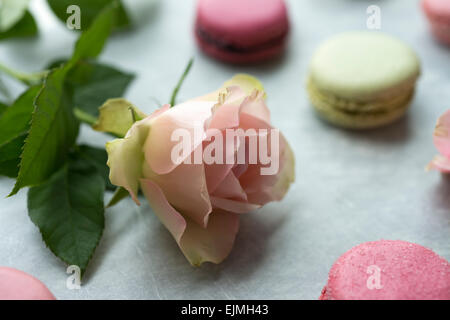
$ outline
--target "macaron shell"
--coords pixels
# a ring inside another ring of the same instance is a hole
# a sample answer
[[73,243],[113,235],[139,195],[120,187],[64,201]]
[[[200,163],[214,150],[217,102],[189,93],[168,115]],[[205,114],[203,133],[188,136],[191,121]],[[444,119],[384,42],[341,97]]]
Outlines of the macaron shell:
[[422,0],[422,6],[423,10],[428,18],[430,22],[432,32],[436,39],[445,44],[450,45],[450,1],[446,0]]
[[450,22],[449,24],[445,24],[438,22],[432,22],[431,25],[432,32],[436,39],[437,39],[442,43],[448,45],[450,45]]
[[381,100],[370,103],[360,104],[356,101],[341,99],[331,96],[323,95],[314,85],[311,81],[308,81],[307,91],[313,106],[321,118],[334,125],[348,129],[362,130],[380,127],[394,122],[404,116],[412,101],[414,94],[414,89],[390,100],[385,101]]
[[315,109],[320,117],[333,125],[347,129],[360,130],[368,130],[378,128],[395,122],[404,116],[409,107],[410,103],[406,103],[403,107],[389,112],[377,114],[347,114],[336,110],[326,105],[323,105],[317,102],[312,99]]
[[357,31],[344,33],[336,36],[323,43],[316,52],[312,60],[310,70],[310,77],[316,87],[320,90],[343,98],[367,101],[394,95],[400,91],[410,90],[414,85],[420,73],[420,63],[418,57],[411,48],[395,38],[379,32]]
[[274,58],[281,55],[285,48],[286,44],[285,42],[280,43],[274,46],[269,47],[252,52],[241,53],[237,52],[230,52],[223,50],[216,46],[203,40],[196,34],[196,39],[199,46],[206,54],[224,62],[235,64],[247,64],[256,63]]
[[433,22],[437,22],[446,23],[450,25],[450,1],[446,0],[423,0],[422,2],[422,6],[424,10],[427,15]]
[[222,42],[228,43],[245,48],[256,46],[287,33],[289,25],[286,6],[283,0],[210,0],[199,0],[197,10],[197,27],[201,28]]
[[[323,300],[446,300],[450,299],[450,265],[448,261],[423,246],[403,241],[394,241],[382,240],[373,242],[368,242],[355,247],[339,258],[330,271],[328,283],[319,299]],[[368,282],[373,273],[374,267],[379,269],[380,288],[369,288]]]
[[24,272],[12,268],[4,267],[0,267],[0,300],[56,300],[53,295],[41,281]]
[[326,293],[326,289],[327,287],[326,286],[322,289],[321,294],[319,298],[319,300],[327,300]]

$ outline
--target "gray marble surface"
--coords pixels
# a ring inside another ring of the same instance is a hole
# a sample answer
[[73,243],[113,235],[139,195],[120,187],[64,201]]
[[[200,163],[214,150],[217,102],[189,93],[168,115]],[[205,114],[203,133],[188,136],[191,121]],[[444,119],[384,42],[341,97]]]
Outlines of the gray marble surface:
[[[106,229],[80,290],[67,290],[65,266],[50,253],[41,240],[40,234],[27,215],[25,189],[13,198],[5,198],[13,186],[13,180],[0,178],[0,254],[0,264],[24,270],[41,279],[59,299],[317,299],[326,281],[329,268],[338,257],[353,246],[362,242],[381,239],[400,239],[423,244],[450,260],[450,180],[436,172],[425,173],[424,167],[437,152],[432,143],[432,133],[437,117],[450,107],[450,49],[437,44],[429,35],[427,24],[416,0],[367,1],[341,0],[290,0],[289,6],[293,27],[288,51],[282,59],[261,66],[239,67],[218,63],[202,55],[196,48],[192,35],[194,0],[174,0],[154,1],[150,11],[138,7],[147,1],[140,0],[134,11],[140,23],[135,31],[113,36],[100,60],[135,72],[138,76],[126,97],[148,113],[156,108],[155,99],[165,103],[188,58],[195,55],[195,65],[180,94],[180,100],[195,97],[214,90],[235,73],[246,72],[259,77],[266,87],[273,123],[282,130],[295,151],[297,178],[286,198],[282,202],[269,205],[255,213],[241,217],[241,229],[231,254],[222,265],[205,264],[200,268],[193,268],[188,264],[168,232],[159,222],[146,204],[138,208],[129,200],[106,212]],[[380,5],[382,12],[382,31],[396,35],[414,47],[423,62],[423,73],[418,84],[417,94],[408,116],[391,126],[368,132],[351,132],[332,127],[319,120],[310,107],[304,87],[310,57],[319,43],[327,37],[341,31],[366,28],[366,8],[373,4]],[[69,54],[76,35],[68,31],[49,12],[43,0],[34,0],[31,9],[37,14],[41,35],[36,40],[17,40],[0,43],[0,62],[27,71],[38,70],[52,60]],[[102,146],[106,141],[105,137],[84,127],[80,140]],[[7,85],[17,93],[23,88],[8,80]]]

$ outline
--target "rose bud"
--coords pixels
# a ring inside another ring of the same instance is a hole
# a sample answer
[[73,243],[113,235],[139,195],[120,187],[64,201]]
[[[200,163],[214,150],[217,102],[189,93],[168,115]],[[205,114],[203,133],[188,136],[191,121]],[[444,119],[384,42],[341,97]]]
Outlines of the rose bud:
[[[172,107],[166,105],[147,117],[123,99],[110,100],[102,108],[97,130],[113,132],[117,135],[125,134],[125,138],[114,140],[106,145],[109,157],[110,179],[113,184],[124,188],[130,193],[134,201],[139,205],[138,192],[142,190],[154,212],[172,235],[191,264],[199,265],[205,262],[221,263],[231,251],[239,226],[239,215],[253,211],[272,201],[280,201],[285,195],[294,179],[294,155],[284,136],[270,125],[270,113],[266,105],[264,89],[258,80],[246,75],[238,75],[226,83],[224,87],[213,93]],[[136,122],[131,121],[130,107]]]

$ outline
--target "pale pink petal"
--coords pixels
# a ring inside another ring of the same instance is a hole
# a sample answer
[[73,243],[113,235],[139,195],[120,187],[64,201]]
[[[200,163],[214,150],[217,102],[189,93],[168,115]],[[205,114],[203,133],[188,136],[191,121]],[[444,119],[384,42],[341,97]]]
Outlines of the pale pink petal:
[[281,199],[275,199],[275,195],[273,191],[274,187],[272,186],[262,186],[257,189],[256,189],[252,192],[247,193],[248,202],[258,204],[262,206],[273,201],[277,201]]
[[214,208],[218,208],[229,212],[233,212],[238,214],[242,214],[251,212],[261,208],[261,205],[254,204],[246,202],[242,202],[233,200],[220,198],[212,196],[210,198],[212,204]]
[[[227,139],[225,129],[230,129],[240,127],[240,118],[243,113],[251,113],[255,115],[251,117],[263,122],[267,128],[271,127],[264,121],[270,121],[270,113],[264,102],[264,93],[260,91],[254,90],[252,95],[245,98],[245,92],[238,87],[229,87],[226,94],[222,94],[219,99],[219,103],[214,106],[208,133],[212,129],[217,129],[222,130],[222,138],[224,145],[222,149],[224,153],[224,159],[222,163],[234,163],[236,154],[241,147],[245,139]],[[211,194],[215,190],[222,181],[228,174],[231,169],[229,165],[222,165],[218,166],[213,164],[206,167],[206,174],[208,183],[208,187]],[[247,169],[241,165],[236,172],[240,175]],[[233,153],[226,151],[234,149]],[[204,148],[208,145],[205,143]],[[252,129],[248,125],[247,128]],[[237,167],[234,164],[233,168]]]
[[214,210],[210,217],[207,229],[202,228],[190,220],[187,220],[188,224],[186,231],[182,238],[180,245],[181,249],[192,265],[199,266],[205,262],[210,262],[218,264],[222,262],[227,257],[231,251],[239,228],[239,216],[233,213],[220,210]]
[[217,188],[220,184],[226,177],[231,170],[232,170],[233,166],[232,164],[226,165],[228,164],[211,164],[209,165],[205,164],[205,173],[208,189],[210,193],[217,189]]
[[288,143],[282,134],[280,134],[281,143],[283,146],[280,163],[280,170],[277,175],[277,180],[276,184],[272,187],[272,194],[274,201],[279,201],[283,199],[287,192],[290,186],[295,180],[295,157],[293,151]]
[[149,180],[141,179],[140,182],[142,190],[144,194],[148,200],[151,207],[159,219],[163,224],[169,231],[179,244],[186,229],[187,225],[185,220],[182,215],[175,210],[168,202],[164,194],[158,185]]
[[161,115],[170,109],[170,104],[165,104],[160,108],[154,111],[149,117],[151,119],[155,118],[160,115]]
[[240,126],[243,130],[254,129],[258,130],[259,129],[264,129],[269,130],[273,129],[273,128],[270,123],[268,123],[262,119],[261,119],[250,114],[244,112],[240,114]]
[[264,96],[264,92],[255,90],[251,95],[246,98],[242,104],[241,109],[241,113],[246,113],[267,123],[270,124],[270,112],[265,102]]
[[210,122],[208,128],[213,129],[218,129],[220,130],[228,128],[233,128],[239,126],[239,115],[242,101],[244,100],[245,96],[244,92],[238,87],[232,87],[227,89],[227,93],[220,97],[225,100],[217,102],[213,109],[213,114]]
[[214,129],[220,129],[218,130],[229,128],[237,127],[239,124],[239,115],[240,105],[236,104],[236,105],[228,104],[226,105],[222,105],[215,110],[212,120],[207,128]]
[[153,181],[161,188],[169,203],[180,211],[185,216],[187,216],[205,228],[208,223],[208,218],[212,210],[211,203],[209,197],[205,174],[205,169],[203,164],[186,164],[182,163],[169,173],[161,175],[154,173],[148,165],[144,163],[143,177]]
[[222,181],[218,187],[212,192],[212,196],[220,198],[225,198],[232,199],[242,201],[247,201],[247,197],[245,192],[242,188],[240,184],[238,179],[237,179],[231,170],[226,177]]
[[[239,180],[241,185],[248,194],[257,192],[265,188],[270,187],[276,184],[277,180],[276,175],[261,175],[261,169],[263,165],[259,163],[255,164],[249,164],[245,172],[240,176]],[[270,141],[270,131],[272,127],[266,123],[266,122],[247,114],[243,113],[241,116],[241,120],[240,127],[245,130],[254,129],[258,132],[262,129],[262,130],[266,130],[268,134],[265,138]],[[280,149],[282,149],[284,144],[280,143]],[[262,139],[261,135],[257,140]],[[249,148],[248,144],[246,148]],[[282,150],[280,150],[281,154]],[[259,155],[258,160],[259,162]]]
[[450,158],[450,110],[448,110],[439,118],[434,132],[434,143],[436,147],[443,156]]
[[[271,201],[279,201],[284,197],[295,177],[295,160],[292,150],[283,135],[279,133],[279,165],[278,172],[273,175],[261,175],[261,169],[266,166],[259,164],[250,164],[245,172],[239,178],[240,183],[247,194],[249,202],[263,205]],[[249,128],[266,129],[269,133],[267,137],[270,141],[270,127],[263,121],[243,113],[241,116],[241,126],[245,129]]]
[[230,86],[226,88],[225,93],[220,96],[219,99],[219,103],[226,104],[239,104],[239,105],[244,101],[247,96],[247,94],[243,91],[241,87],[237,86]]
[[443,173],[450,173],[450,159],[447,158],[439,155],[435,157],[427,167],[428,170],[437,170],[442,172]]
[[[199,146],[206,137],[205,130],[205,123],[211,116],[211,109],[215,103],[211,102],[188,102],[174,107],[159,115],[151,121],[151,128],[144,146],[145,158],[153,171],[158,174],[165,174],[170,172],[174,169]],[[172,159],[172,152],[176,145],[180,145],[180,140],[172,139],[172,135],[177,130],[180,132],[185,132],[190,140],[190,150],[186,151],[186,157],[182,157],[178,159]]]
[[247,194],[249,202],[263,205],[269,202],[282,200],[287,192],[290,186],[295,181],[295,160],[292,150],[281,134],[280,136],[281,145],[285,145],[279,149],[281,149],[279,171],[274,175],[262,175],[260,174],[262,166],[258,165],[250,165],[248,170],[241,176],[240,181],[241,184]]
[[[295,181],[295,160],[293,152],[283,135],[280,134],[280,159],[279,161],[280,165],[279,170],[276,175],[270,176],[262,176],[254,172],[258,178],[253,180],[258,182],[259,185],[251,182],[245,185],[245,189],[248,196],[249,202],[255,203],[263,205],[269,202],[282,200],[286,194],[290,186]],[[255,167],[251,168],[255,170]]]
[[207,228],[203,228],[188,218],[185,218],[170,205],[159,186],[149,180],[141,180],[141,186],[154,212],[174,237],[183,253],[192,265],[198,266],[205,262],[220,263],[228,256],[233,246],[235,238],[239,228],[239,218],[236,214],[220,211],[216,211],[211,214],[210,220]]
[[[244,147],[242,143],[241,139],[227,139],[225,129],[220,132],[222,139],[222,147],[218,142],[216,147],[221,148],[222,152],[222,157],[220,157],[219,162],[215,162],[211,164],[205,164],[205,170],[208,189],[210,193],[214,192],[219,185],[223,180],[227,176],[234,166],[235,160],[235,155],[240,148]],[[215,142],[214,138],[213,141],[205,141],[203,145],[203,150],[205,150],[210,144]],[[208,132],[212,130],[209,128]],[[229,152],[226,150],[232,150]]]
[[247,164],[236,164],[232,169],[235,176],[239,179],[247,170],[249,165]]

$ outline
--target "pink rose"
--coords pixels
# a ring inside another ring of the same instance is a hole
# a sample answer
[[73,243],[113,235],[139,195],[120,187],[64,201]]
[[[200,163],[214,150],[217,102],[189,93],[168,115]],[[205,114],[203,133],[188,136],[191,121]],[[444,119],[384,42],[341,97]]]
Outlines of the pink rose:
[[[107,144],[111,182],[128,190],[135,202],[139,204],[138,191],[142,190],[156,215],[170,232],[191,264],[199,265],[205,262],[221,263],[231,251],[239,226],[239,215],[255,210],[272,201],[278,201],[283,198],[294,179],[294,157],[291,149],[283,136],[270,125],[270,113],[265,103],[265,96],[261,83],[250,76],[238,75],[225,84],[224,88],[206,96],[183,103],[173,107],[166,105],[149,116],[133,124],[123,139],[115,140]],[[102,110],[102,121],[108,122],[107,108],[120,109],[124,101],[115,100]],[[120,133],[120,128],[114,132]]]
[[436,147],[441,154],[436,156],[431,162],[428,166],[428,169],[435,169],[445,173],[449,173],[450,171],[450,115],[450,110],[448,110],[439,118],[433,135],[434,143]]

